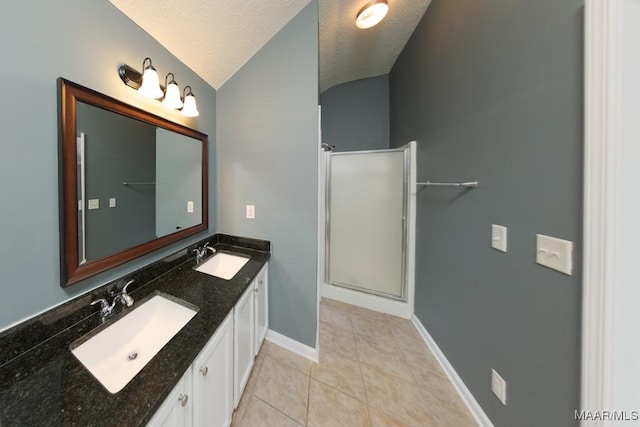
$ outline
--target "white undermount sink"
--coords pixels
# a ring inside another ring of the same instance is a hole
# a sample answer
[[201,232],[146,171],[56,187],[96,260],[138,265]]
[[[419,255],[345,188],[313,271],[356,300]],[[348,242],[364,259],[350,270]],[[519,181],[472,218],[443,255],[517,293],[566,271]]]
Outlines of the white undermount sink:
[[111,394],[116,393],[126,386],[144,367],[197,313],[197,307],[166,294],[158,292],[123,317],[88,339],[84,337],[71,344],[71,352]]
[[250,257],[241,255],[236,255],[224,252],[218,252],[205,262],[197,267],[196,266],[196,271],[204,273],[227,280],[232,279],[241,268],[249,261]]

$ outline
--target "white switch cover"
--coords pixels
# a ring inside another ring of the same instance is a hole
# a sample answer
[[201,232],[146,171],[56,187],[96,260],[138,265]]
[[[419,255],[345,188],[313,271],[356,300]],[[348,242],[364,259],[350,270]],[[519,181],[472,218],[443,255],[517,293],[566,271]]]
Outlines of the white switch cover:
[[506,382],[493,368],[491,371],[491,390],[506,407],[507,392],[506,389]]
[[507,228],[503,226],[492,224],[492,241],[491,243],[493,248],[503,252],[507,252]]
[[572,258],[573,242],[543,235],[537,233],[536,238],[537,245],[536,262],[549,268],[559,271],[568,275],[572,275]]
[[187,201],[187,212],[190,213],[194,213],[194,202],[192,201]]
[[88,202],[88,209],[91,210],[95,209],[99,209],[99,199],[89,199]]
[[249,219],[254,219],[255,217],[255,206],[253,205],[246,205],[246,218]]
[[111,208],[115,208],[116,206],[116,198],[110,198],[109,201],[109,207]]

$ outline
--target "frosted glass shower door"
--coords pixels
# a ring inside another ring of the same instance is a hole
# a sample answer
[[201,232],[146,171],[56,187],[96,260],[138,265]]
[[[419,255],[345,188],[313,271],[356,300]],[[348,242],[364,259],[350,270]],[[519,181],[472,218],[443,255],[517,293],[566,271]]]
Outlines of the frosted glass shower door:
[[404,285],[405,271],[405,226],[407,195],[407,169],[404,150],[383,150],[372,152],[333,153],[330,156],[329,184],[328,276],[331,284],[355,289],[396,299],[405,299]]

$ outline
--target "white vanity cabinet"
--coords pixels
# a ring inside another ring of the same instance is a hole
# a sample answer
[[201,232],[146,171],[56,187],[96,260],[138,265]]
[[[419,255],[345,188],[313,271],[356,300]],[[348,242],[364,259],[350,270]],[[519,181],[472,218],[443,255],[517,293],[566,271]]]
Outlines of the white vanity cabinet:
[[233,344],[234,340],[233,327],[233,313],[230,313],[192,364],[193,386],[193,426],[226,427],[230,425],[234,406],[233,361]]
[[254,315],[254,299],[255,289],[252,283],[243,294],[234,309],[234,409],[238,404],[245,386],[251,373],[254,361],[254,334],[255,330]]
[[268,264],[266,264],[243,294],[233,309],[221,324],[168,397],[146,426],[151,427],[167,427],[198,426],[228,427],[231,423],[233,411],[237,406],[252,370],[255,357],[266,335],[268,327]]
[[192,376],[191,369],[188,369],[162,405],[154,415],[147,425],[147,427],[185,427],[192,426]]
[[255,324],[254,339],[254,355],[257,355],[266,336],[268,328],[268,264],[265,265],[255,279],[253,283],[254,287],[254,320]]
[[197,426],[228,427],[231,423],[231,419],[234,407],[233,395],[233,310],[223,322],[158,410],[147,425],[147,427],[186,427]]

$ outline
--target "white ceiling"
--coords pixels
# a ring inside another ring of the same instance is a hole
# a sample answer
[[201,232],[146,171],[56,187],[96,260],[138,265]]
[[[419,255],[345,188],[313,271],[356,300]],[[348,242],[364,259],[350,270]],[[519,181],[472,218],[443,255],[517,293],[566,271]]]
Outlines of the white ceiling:
[[358,29],[355,25],[356,14],[368,0],[320,0],[320,86],[323,91],[337,84],[359,79],[388,73],[424,14],[431,0],[388,0],[389,8],[388,14],[380,24],[369,29]]
[[[308,4],[309,0],[108,0],[129,17],[217,90],[283,27]],[[389,13],[382,23],[370,29],[360,31],[354,25],[356,13],[367,0],[319,0],[320,18],[320,86],[322,91],[336,84],[367,77],[388,73],[428,6],[431,0],[389,0]]]

